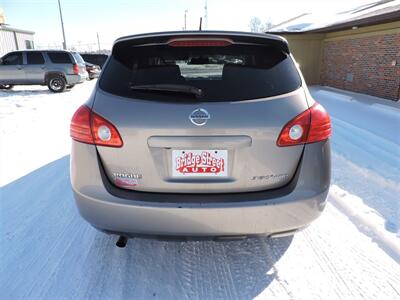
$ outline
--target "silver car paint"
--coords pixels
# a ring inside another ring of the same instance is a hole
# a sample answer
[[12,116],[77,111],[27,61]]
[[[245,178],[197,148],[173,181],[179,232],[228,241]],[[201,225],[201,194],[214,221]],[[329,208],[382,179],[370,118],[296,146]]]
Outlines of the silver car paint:
[[[95,146],[72,141],[71,158],[71,181],[75,198],[80,214],[90,223],[97,228],[112,231],[130,234],[135,233],[157,235],[205,236],[267,234],[292,230],[305,227],[320,215],[325,205],[330,181],[330,150],[329,141],[306,145],[300,167],[299,174],[294,190],[288,195],[265,200],[261,197],[266,194],[262,192],[250,193],[254,199],[256,194],[260,195],[259,199],[248,201],[244,193],[242,202],[229,202],[233,194],[207,195],[203,197],[210,203],[178,203],[157,201],[157,198],[162,199],[165,195],[159,194],[134,192],[133,199],[124,199],[110,194],[105,188],[101,177],[96,150]],[[211,197],[218,197],[218,202],[211,202]],[[155,201],[147,201],[146,197],[151,197]],[[173,193],[170,198],[174,198]]]
[[[24,82],[25,78],[25,72],[23,68],[23,62],[22,64],[14,65],[0,65],[0,84],[18,84]],[[4,54],[3,58],[7,55],[11,53],[9,53],[5,55]],[[14,53],[16,52],[11,52]]]
[[[142,174],[142,178],[137,186],[132,188],[139,191],[188,193],[233,192],[255,191],[283,186],[292,178],[301,156],[304,146],[280,147],[276,146],[276,139],[285,123],[308,108],[307,103],[304,99],[304,92],[301,88],[291,93],[271,98],[235,102],[195,103],[188,104],[153,102],[152,101],[128,99],[109,94],[98,89],[93,110],[113,123],[118,129],[124,142],[123,148],[98,147],[98,152],[109,177],[113,181],[112,173],[125,173]],[[173,149],[228,149],[228,177],[217,183],[206,181],[202,178],[192,178],[174,179],[172,175],[171,154]],[[192,124],[188,118],[189,114],[199,106],[210,112],[212,116],[206,125],[200,127]],[[251,180],[256,175],[288,175],[279,181]],[[237,136],[247,136],[250,140],[248,144],[227,145],[232,138]],[[163,137],[163,142],[152,143],[158,136]],[[219,137],[221,144],[215,141],[215,136]]]
[[[325,205],[330,182],[330,148],[329,141],[315,143],[304,146],[288,147],[288,152],[298,156],[298,176],[289,182],[295,186],[289,194],[279,192],[285,188],[278,188],[272,198],[269,190],[259,186],[255,190],[260,190],[252,193],[248,185],[242,193],[214,193],[224,191],[216,188],[213,194],[201,194],[202,190],[198,189],[195,198],[189,189],[181,192],[175,187],[168,193],[126,191],[127,197],[119,197],[107,190],[105,181],[113,178],[109,175],[115,162],[104,166],[108,175],[108,179],[101,176],[101,155],[119,159],[121,153],[102,147],[97,147],[73,141],[71,157],[71,181],[75,198],[80,214],[95,227],[101,230],[129,235],[141,234],[160,235],[221,236],[261,234],[271,235],[275,233],[292,231],[306,226],[320,215]],[[129,123],[118,116],[107,112],[106,105],[107,101],[117,101],[118,105],[113,105],[113,109],[121,105],[132,113],[127,107],[132,101],[101,91],[97,86],[91,97],[87,102],[88,106],[93,108],[95,103],[95,110],[114,122],[125,138],[140,138],[144,144],[141,151],[148,151],[146,159],[161,158],[152,154],[153,148],[164,148],[166,141],[173,147],[180,147],[182,142],[192,143],[195,149],[205,141],[208,147],[214,147],[215,139],[211,130],[194,135],[191,128],[183,129],[175,125],[153,134],[143,133],[149,123],[140,127],[137,133],[129,132]],[[282,126],[293,117],[314,103],[302,77],[303,87],[289,94],[260,100],[269,103],[278,100],[288,101],[287,111],[279,111],[284,117],[277,118],[272,130],[266,137],[276,139]],[[230,128],[224,128],[219,124],[218,136],[230,134],[229,138],[222,147],[244,149],[253,147],[253,138],[238,129],[234,135]],[[187,141],[177,138],[176,131],[191,136]],[[180,201],[186,197],[192,197],[195,201]],[[160,121],[152,118],[158,130]],[[296,104],[288,103],[290,99],[297,99]],[[159,173],[157,184],[163,182]],[[207,102],[207,108],[216,104]],[[225,106],[232,106],[241,104],[230,103]],[[200,142],[192,138],[201,136]],[[137,171],[127,166],[129,172]],[[121,156],[121,162],[129,158]],[[188,114],[193,110],[188,107]],[[209,190],[210,185],[203,185]],[[255,99],[254,103],[261,102]],[[292,169],[291,175],[296,171]]]
[[[27,50],[23,51],[15,51],[11,53],[22,53],[23,64],[19,65],[0,65],[0,84],[12,84],[31,85],[38,84],[42,85],[46,84],[46,75],[50,73],[59,73],[64,75],[68,85],[70,85],[84,82],[88,77],[86,70],[85,65],[77,61],[71,52],[67,52],[73,62],[78,64],[79,68],[79,74],[73,74],[72,63],[62,64],[56,64],[51,61],[47,54],[50,51],[42,50]],[[44,59],[44,64],[27,64],[26,52],[41,52]]]

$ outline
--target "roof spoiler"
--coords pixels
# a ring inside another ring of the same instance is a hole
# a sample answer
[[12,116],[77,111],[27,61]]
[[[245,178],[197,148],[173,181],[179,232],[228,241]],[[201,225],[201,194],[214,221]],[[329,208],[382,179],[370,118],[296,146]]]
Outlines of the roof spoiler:
[[117,49],[128,47],[137,46],[166,45],[172,40],[177,39],[200,39],[204,40],[209,39],[227,39],[231,40],[233,44],[265,45],[273,45],[289,55],[289,49],[287,41],[282,37],[276,35],[261,33],[234,32],[226,31],[178,31],[176,32],[163,32],[143,34],[127,36],[117,39],[114,43],[112,51],[113,53]]

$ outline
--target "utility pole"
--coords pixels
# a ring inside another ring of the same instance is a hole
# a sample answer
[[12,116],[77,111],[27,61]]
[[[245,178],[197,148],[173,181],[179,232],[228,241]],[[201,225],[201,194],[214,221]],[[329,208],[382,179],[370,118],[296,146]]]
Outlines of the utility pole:
[[187,8],[184,12],[184,29],[186,32],[187,28],[187,16],[188,10]]
[[64,25],[63,20],[61,7],[60,0],[58,0],[59,11],[60,15],[61,24],[63,36],[63,49],[66,50],[67,48],[66,40],[65,35]]
[[98,48],[99,54],[101,50],[100,45],[99,35],[97,31],[97,36]]
[[207,30],[208,28],[208,11],[207,4],[207,0],[205,0],[204,15],[204,29]]

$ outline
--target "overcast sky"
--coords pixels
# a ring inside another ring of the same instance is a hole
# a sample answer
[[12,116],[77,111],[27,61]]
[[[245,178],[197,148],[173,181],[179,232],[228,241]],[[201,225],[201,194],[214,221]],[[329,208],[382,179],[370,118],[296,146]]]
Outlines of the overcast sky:
[[[81,50],[97,49],[96,31],[99,33],[102,48],[110,48],[114,40],[120,36],[138,33],[173,30],[182,30],[184,23],[184,12],[187,8],[187,28],[197,30],[200,17],[204,16],[205,0],[139,0],[61,0],[67,42],[68,46],[74,46]],[[264,22],[270,21],[275,24],[304,13],[314,13],[321,17],[356,7],[363,4],[373,2],[373,0],[338,0],[334,1],[322,0],[291,0],[208,0],[208,30],[227,30],[250,31],[249,22],[252,17],[257,17]],[[11,27],[35,31],[35,44],[44,47],[61,46],[62,38],[57,0],[0,0],[0,7],[4,9],[6,21]]]

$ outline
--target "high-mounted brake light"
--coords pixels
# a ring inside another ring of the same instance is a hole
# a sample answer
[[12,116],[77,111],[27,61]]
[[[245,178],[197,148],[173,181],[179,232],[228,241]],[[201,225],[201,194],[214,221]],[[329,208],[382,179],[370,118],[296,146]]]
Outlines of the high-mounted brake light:
[[79,73],[79,68],[78,64],[74,63],[76,64],[73,64],[73,73],[76,75],[80,74]]
[[104,118],[90,110],[87,106],[83,105],[75,112],[72,118],[70,126],[70,135],[74,140],[85,143],[103,146],[114,147],[122,147],[123,143],[122,139],[118,131],[114,125],[110,122]]
[[277,143],[278,146],[283,147],[303,144],[312,143],[328,139],[331,135],[331,124],[329,116],[325,109],[319,103],[315,103],[313,106],[300,114],[287,123],[283,128],[278,138]]
[[221,47],[228,46],[233,44],[233,41],[229,39],[213,38],[178,38],[176,39],[172,39],[167,42],[168,45],[174,47]]

